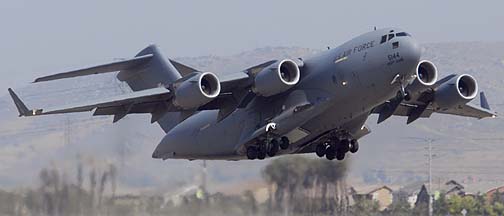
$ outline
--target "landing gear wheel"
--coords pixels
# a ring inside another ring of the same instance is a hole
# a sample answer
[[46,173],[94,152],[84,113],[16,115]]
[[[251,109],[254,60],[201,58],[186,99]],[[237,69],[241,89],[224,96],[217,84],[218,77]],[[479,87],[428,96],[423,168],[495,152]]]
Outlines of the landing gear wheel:
[[343,153],[345,153],[349,151],[350,147],[350,141],[347,139],[343,139],[342,141],[341,139],[340,145],[338,150]]
[[353,139],[352,141],[351,139],[350,145],[350,149],[348,150],[352,153],[356,153],[357,152],[359,148],[359,144],[357,140]]
[[266,145],[264,145],[264,144],[260,146],[258,152],[257,158],[261,160],[265,159],[265,158],[267,154],[267,150]]
[[290,142],[288,138],[284,136],[280,139],[280,144],[279,144],[281,149],[286,150],[284,149],[288,149]]
[[317,145],[315,151],[317,156],[320,157],[324,157],[324,156],[326,153],[326,145],[322,143],[321,143]]
[[346,153],[344,152],[338,151],[336,154],[336,159],[339,160],[343,160],[344,158]]
[[247,146],[247,150],[246,154],[248,159],[253,160],[257,158],[258,156],[258,152],[257,148],[253,146],[249,146],[248,148]]
[[336,152],[334,147],[330,147],[326,149],[325,155],[328,160],[333,160],[335,158]]
[[278,140],[274,139],[272,140],[271,140],[270,144],[270,148],[268,152],[267,153],[268,156],[270,157],[274,157],[279,150],[279,145]]

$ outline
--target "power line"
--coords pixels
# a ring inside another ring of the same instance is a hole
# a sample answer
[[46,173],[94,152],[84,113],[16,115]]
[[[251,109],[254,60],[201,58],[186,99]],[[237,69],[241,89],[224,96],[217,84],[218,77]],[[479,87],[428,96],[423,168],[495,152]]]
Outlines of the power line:
[[439,139],[428,138],[420,137],[406,137],[406,139],[410,139],[423,141],[428,143],[428,172],[429,190],[429,194],[430,192],[429,199],[429,216],[432,216],[433,214],[433,208],[432,203],[433,203],[432,184],[432,161],[433,157],[432,150],[432,143],[439,140]]

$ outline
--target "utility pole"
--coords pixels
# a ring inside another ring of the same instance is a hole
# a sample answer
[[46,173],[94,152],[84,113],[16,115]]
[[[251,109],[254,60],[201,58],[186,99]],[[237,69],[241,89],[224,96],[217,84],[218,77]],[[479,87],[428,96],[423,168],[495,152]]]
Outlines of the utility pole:
[[428,152],[429,150],[428,156],[429,178],[429,216],[432,216],[433,214],[433,201],[432,182],[432,142],[435,140],[431,139],[427,139],[428,145]]
[[428,149],[428,182],[429,186],[428,188],[429,192],[428,215],[431,216],[433,215],[433,201],[434,195],[432,191],[432,161],[433,157],[432,150],[432,143],[438,140],[432,138],[416,137],[408,137],[405,139],[419,140],[425,142],[427,142],[428,146],[427,151]]
[[202,188],[205,193],[207,193],[207,161],[205,160],[203,160],[203,164],[202,181]]
[[71,132],[70,123],[71,125],[70,121],[70,117],[66,116],[65,121],[64,138],[64,144],[65,146],[69,146],[70,144],[70,134]]

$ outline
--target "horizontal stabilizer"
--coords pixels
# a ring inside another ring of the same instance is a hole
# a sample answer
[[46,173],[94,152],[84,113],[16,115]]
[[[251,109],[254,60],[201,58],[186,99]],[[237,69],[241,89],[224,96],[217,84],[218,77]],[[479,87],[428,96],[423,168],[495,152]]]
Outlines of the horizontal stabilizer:
[[181,75],[183,77],[184,77],[194,72],[196,72],[200,71],[191,67],[178,62],[174,60],[170,59],[170,63],[174,66]]
[[142,65],[148,62],[153,56],[153,54],[148,54],[146,55],[140,56],[130,59],[118,61],[101,65],[89,67],[87,68],[75,70],[37,78],[34,82],[40,82],[68,78],[98,74],[112,72],[129,69]]

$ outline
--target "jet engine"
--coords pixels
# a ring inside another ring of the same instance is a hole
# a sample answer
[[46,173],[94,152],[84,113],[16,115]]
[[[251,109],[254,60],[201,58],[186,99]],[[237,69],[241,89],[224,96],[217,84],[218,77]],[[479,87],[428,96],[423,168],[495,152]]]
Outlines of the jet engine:
[[434,96],[434,102],[437,106],[437,108],[444,110],[448,109],[452,107],[464,104],[470,101],[476,97],[478,90],[478,86],[476,81],[471,75],[466,74],[456,76],[444,83],[436,89]]
[[265,68],[255,75],[252,91],[257,94],[266,97],[281,93],[289,89],[298,83],[300,76],[300,71],[298,65],[293,61],[289,59],[284,59],[284,60],[276,62],[269,66]]
[[436,66],[432,62],[425,60],[423,60],[418,63],[414,76],[414,80],[409,84],[406,89],[407,95],[406,100],[410,100],[412,98],[418,97],[421,93],[434,84],[437,80],[438,74]]
[[216,75],[212,73],[208,72],[203,72],[205,73],[200,73],[185,80],[175,86],[174,98],[173,103],[174,105],[184,109],[194,109],[199,107],[211,101],[219,95],[221,88],[220,83]]

